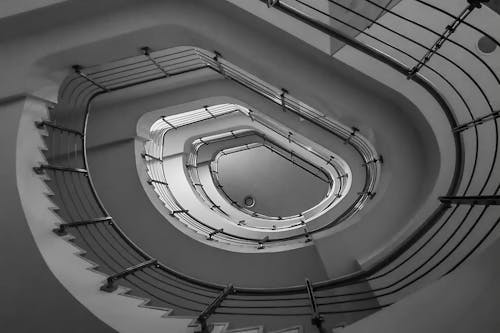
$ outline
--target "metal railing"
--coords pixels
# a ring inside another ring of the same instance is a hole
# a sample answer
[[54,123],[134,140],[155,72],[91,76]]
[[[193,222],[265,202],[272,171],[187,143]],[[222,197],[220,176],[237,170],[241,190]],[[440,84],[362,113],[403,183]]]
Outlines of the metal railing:
[[[365,205],[366,201],[373,198],[377,181],[380,175],[381,159],[369,142],[362,136],[356,128],[350,128],[340,124],[332,119],[292,97],[286,92],[268,84],[222,59],[220,54],[216,53],[211,56],[207,51],[196,48],[191,48],[199,57],[200,61],[209,68],[257,93],[275,103],[279,104],[284,112],[293,112],[339,138],[354,148],[365,167],[365,183],[358,196],[348,208],[335,219],[326,224],[311,230],[306,233],[299,230],[293,236],[279,237],[275,234],[269,234],[266,243],[279,245],[298,239],[304,239],[307,243],[311,234],[318,233],[334,226],[346,220],[356,214]],[[211,112],[204,108],[192,111],[191,116],[181,115],[186,118],[174,125],[171,121],[165,122],[165,116],[153,126],[151,133],[154,141],[146,145],[146,153],[158,157],[162,150],[158,145],[162,145],[166,134],[170,130],[174,130],[180,127],[211,119],[214,114],[225,114],[227,106],[220,108],[210,108]],[[167,185],[162,183],[168,183],[162,172],[156,172],[153,178],[162,182],[153,184],[162,200],[171,211],[178,213],[173,214],[177,219],[188,225],[194,226],[194,230],[208,235],[220,228],[213,227],[190,214],[188,210],[184,209],[173,196]],[[261,248],[261,238],[246,237],[233,233],[223,232],[217,232],[215,239],[223,242]],[[258,122],[279,135],[283,134],[269,123],[255,116],[255,111],[249,110],[248,115],[251,119]],[[155,145],[156,153],[149,149],[150,145]],[[154,134],[161,128],[165,130],[161,133]],[[152,160],[152,165],[158,165],[156,161]],[[343,175],[339,175],[341,181]],[[289,136],[289,132],[284,136]]]
[[[475,86],[473,95],[483,101],[472,108],[463,92],[430,61],[426,61],[418,71],[411,75],[412,66],[404,65],[368,44],[345,36],[339,31],[294,9],[290,1],[272,1],[273,10],[279,10],[331,37],[335,38],[383,63],[428,91],[443,109],[452,129],[461,128],[454,132],[456,164],[450,189],[442,195],[444,201],[422,224],[420,228],[381,260],[361,270],[336,279],[282,288],[249,288],[239,287],[236,280],[234,289],[200,280],[172,270],[143,251],[126,236],[115,221],[109,217],[96,192],[88,169],[86,151],[86,131],[91,99],[104,93],[143,83],[201,70],[214,70],[222,75],[233,74],[229,79],[260,91],[263,96],[274,99],[288,109],[300,112],[311,121],[321,123],[324,118],[313,112],[309,113],[302,105],[285,94],[279,98],[262,87],[262,82],[242,77],[217,56],[211,57],[208,52],[195,49],[182,49],[153,52],[96,69],[79,69],[63,82],[57,107],[51,111],[51,122],[60,128],[45,126],[49,132],[47,158],[49,164],[37,167],[36,171],[50,173],[53,199],[60,209],[59,213],[75,237],[75,242],[87,251],[89,259],[98,262],[102,271],[112,276],[119,277],[121,283],[132,288],[135,293],[149,297],[159,304],[176,309],[177,313],[196,316],[204,314],[202,325],[206,325],[208,313],[218,319],[242,316],[256,316],[260,322],[269,316],[289,318],[293,321],[311,318],[323,318],[327,320],[331,315],[354,314],[364,315],[391,304],[429,281],[434,280],[453,271],[484,246],[495,232],[500,220],[498,206],[499,177],[498,156],[498,117],[480,118],[488,114],[496,114],[488,95],[471,73],[439,51],[434,52],[431,58],[442,57]],[[472,50],[451,36],[445,42],[467,57],[484,67],[498,83],[497,73]],[[442,31],[436,31],[391,10],[383,9],[386,15],[394,15],[415,28],[441,36]],[[373,36],[374,40],[413,60],[413,65],[419,62],[418,58],[379,37]],[[433,83],[445,84],[451,92],[455,105],[453,110]],[[417,0],[418,4],[453,20],[456,16],[424,1]],[[408,36],[404,37],[426,52],[432,48]],[[477,32],[482,30],[463,20],[461,27]],[[345,131],[344,138],[357,142],[356,134]],[[456,121],[457,114],[467,114],[469,118],[461,123]],[[90,220],[101,221],[93,223],[79,223]],[[132,270],[135,274],[118,274]],[[470,1],[470,5],[476,5],[479,1]],[[364,1],[377,6],[371,0]],[[490,36],[499,47],[498,41]]]
[[[263,121],[263,120],[252,111],[252,120],[267,127],[280,136],[317,157],[327,165],[331,165],[336,174],[331,175],[322,167],[317,167],[296,154],[292,151],[281,147],[270,139],[265,135],[253,130],[237,130],[210,137],[202,137],[193,141],[193,148],[187,159],[188,173],[190,176],[192,185],[211,209],[215,206],[214,210],[218,210],[226,216],[228,216],[227,212],[223,212],[216,204],[206,193],[198,173],[197,155],[199,150],[202,146],[221,142],[229,139],[231,140],[251,136],[256,137],[266,147],[271,151],[287,159],[291,162],[318,177],[330,184],[327,197],[333,189],[337,196],[333,200],[339,200],[345,193],[345,175],[350,174],[340,163],[331,156],[327,157],[306,146],[291,136],[294,133],[287,131],[288,135],[281,131],[279,131]],[[252,216],[265,219],[281,221],[294,218],[303,217],[303,213],[295,216],[281,217],[272,217],[256,213],[243,207],[229,197],[222,187],[215,172],[212,173],[215,184],[219,187],[220,191],[232,205]],[[331,201],[327,207],[321,207],[321,212],[335,203]],[[211,171],[216,171],[216,164],[212,164]],[[245,115],[249,115],[251,112],[241,112]],[[299,226],[303,224],[300,223],[289,227]],[[268,226],[268,230],[277,230]],[[335,183],[335,190],[331,187]],[[336,181],[331,180],[333,175]],[[247,222],[245,226],[251,226]]]

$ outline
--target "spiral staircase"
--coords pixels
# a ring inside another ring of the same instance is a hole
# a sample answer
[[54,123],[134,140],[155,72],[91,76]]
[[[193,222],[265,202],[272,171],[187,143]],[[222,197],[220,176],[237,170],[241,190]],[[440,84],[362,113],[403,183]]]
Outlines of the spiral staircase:
[[92,1],[84,2],[55,0],[0,4],[0,62],[4,79],[0,84],[1,147],[5,157],[2,169],[2,291],[7,300],[0,310],[0,324],[4,332],[113,332],[283,332],[494,332],[500,330],[498,277],[500,202],[499,132],[500,36],[497,1],[353,0]]

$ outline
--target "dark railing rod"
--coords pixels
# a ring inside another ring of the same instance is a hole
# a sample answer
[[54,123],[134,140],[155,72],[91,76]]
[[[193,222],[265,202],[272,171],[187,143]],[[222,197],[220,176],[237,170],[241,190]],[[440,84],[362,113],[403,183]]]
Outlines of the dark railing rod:
[[38,174],[42,174],[44,170],[65,171],[67,172],[80,173],[87,175],[88,171],[85,169],[60,166],[53,165],[47,164],[43,164],[41,165],[33,168],[34,172]]
[[160,70],[164,75],[165,77],[169,77],[170,75],[157,61],[157,60],[152,57],[151,54],[151,49],[148,47],[143,47],[140,49],[145,56],[152,62],[154,66]]
[[109,222],[109,224],[113,224],[111,217],[101,217],[103,218],[98,218],[82,221],[73,222],[69,223],[64,223],[59,225],[58,228],[53,229],[53,232],[60,236],[67,235],[66,230],[67,228],[84,226],[87,225],[100,224],[98,223]]
[[500,117],[500,110],[498,110],[481,117],[478,118],[469,122],[462,124],[454,128],[453,127],[453,132],[460,132],[476,126],[482,124],[487,121],[493,120]]
[[191,327],[199,325],[201,330],[198,332],[203,333],[210,333],[209,326],[207,321],[210,317],[216,310],[226,298],[228,296],[235,293],[236,291],[232,284],[230,284],[222,290],[216,298],[212,300],[212,301],[207,307],[196,319],[193,324],[190,324]]
[[82,71],[82,66],[78,65],[73,65],[72,67],[75,73],[89,82],[106,92],[109,92],[109,89],[94,80],[84,73]]
[[222,233],[223,232],[223,228],[219,229],[217,229],[209,233],[206,239],[209,240],[213,240],[213,236],[219,233]]
[[151,185],[151,184],[155,183],[160,184],[167,186],[168,186],[168,183],[163,181],[152,179],[150,179],[146,182]]
[[149,260],[127,268],[123,271],[110,276],[106,279],[106,283],[100,287],[100,290],[108,292],[114,292],[117,288],[115,282],[120,279],[124,278],[138,271],[142,270],[146,268],[154,265],[158,266],[157,259],[151,259]]
[[438,198],[442,203],[449,204],[457,204],[480,205],[500,205],[500,195],[491,195],[489,196],[443,196]]
[[161,117],[164,122],[168,125],[174,129],[176,129],[178,128],[171,123],[164,118],[166,117]]
[[160,158],[154,156],[147,153],[143,153],[140,155],[144,158],[148,157],[154,160],[161,162],[162,162],[164,161]]
[[323,332],[323,328],[322,326],[324,319],[319,310],[319,307],[316,301],[316,299],[314,293],[313,287],[309,279],[305,279],[306,287],[310,303],[312,315],[311,319],[311,323],[318,328],[319,332],[321,333]]
[[71,133],[79,136],[83,137],[83,133],[79,131],[61,126],[48,121],[36,121],[35,124],[37,128],[49,127],[55,129],[65,132]]
[[410,79],[414,77],[427,63],[431,58],[442,46],[448,39],[456,30],[459,25],[468,17],[473,10],[477,8],[481,8],[481,3],[488,2],[488,0],[466,0],[469,4],[452,23],[446,26],[445,30],[439,37],[432,46],[426,53],[418,62],[409,72],[407,78]]

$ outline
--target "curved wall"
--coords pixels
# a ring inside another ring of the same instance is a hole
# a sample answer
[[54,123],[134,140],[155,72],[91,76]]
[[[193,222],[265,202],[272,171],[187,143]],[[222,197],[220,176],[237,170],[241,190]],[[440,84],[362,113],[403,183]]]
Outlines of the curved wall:
[[[97,142],[101,141],[100,145],[106,143],[112,144],[126,138],[134,138],[137,121],[143,114],[149,110],[162,109],[169,105],[184,104],[192,100],[195,95],[198,99],[202,96],[206,97],[215,96],[229,93],[240,100],[247,101],[246,105],[251,105],[256,108],[264,110],[269,110],[271,116],[284,117],[276,106],[272,105],[258,97],[249,95],[248,92],[226,81],[217,80],[194,85],[180,89],[175,89],[168,93],[159,93],[155,95],[137,99],[132,98],[130,92],[123,93],[117,92],[115,96],[108,95],[97,101],[91,114],[89,129],[89,145],[99,145]],[[113,203],[106,203],[106,197],[112,198],[112,189],[104,189],[100,183],[104,183],[109,180],[103,180],[110,177],[112,170],[106,171],[103,165],[93,167],[93,149],[90,147],[90,153],[91,171],[98,173],[94,177],[98,188],[98,192],[102,194],[106,206]],[[343,252],[344,257],[335,257],[338,255],[330,253],[325,260],[337,264],[352,267],[352,262],[359,256],[363,256],[362,252],[354,253]],[[419,172],[414,170],[425,161],[424,152],[420,156],[410,155],[411,162],[404,160],[396,167],[403,169],[411,165],[411,169],[417,174]],[[410,136],[408,131],[403,131],[398,134],[398,149],[405,149],[402,138],[406,138],[406,140],[414,140],[415,138]],[[105,130],[113,121],[116,117],[120,117],[121,121],[119,125],[124,130],[120,130],[114,125],[114,131],[110,132]],[[327,145],[328,137],[319,135],[317,131],[313,133],[312,131],[307,133],[320,139],[322,143]],[[417,192],[421,191],[422,187],[408,185],[400,180],[397,185],[404,187],[405,185],[409,188],[418,188]],[[393,122],[403,121],[400,111],[398,117],[392,117]],[[409,150],[423,149],[422,144],[413,144],[415,148]],[[407,179],[421,185],[423,183],[418,179]],[[360,242],[360,239],[351,238],[353,245]],[[387,112],[390,108],[386,105],[378,110],[383,110]],[[384,228],[381,225],[377,226],[372,224],[375,229],[380,230]],[[153,245],[145,244],[145,240],[138,242],[146,247]],[[292,125],[298,122],[290,119],[287,121]],[[408,204],[414,209],[415,200]],[[392,202],[387,202],[388,207],[393,208]],[[111,162],[114,158],[108,154],[107,157]],[[402,125],[395,126],[396,129],[406,127]],[[372,111],[374,103],[371,101],[367,101],[372,107]],[[345,233],[337,237],[349,237]],[[328,242],[337,243],[333,239],[328,239]],[[395,227],[397,231],[401,226],[399,223]],[[301,123],[302,130],[308,127]],[[367,236],[363,233],[358,236],[364,238]],[[294,282],[301,282],[303,276]],[[421,168],[422,172],[428,172],[425,168]],[[160,251],[160,256],[166,255]],[[414,124],[414,118],[410,119]],[[111,173],[107,176],[105,176],[107,172]],[[402,204],[398,206],[404,209]],[[386,232],[392,236],[390,231]],[[368,247],[367,242],[363,243]],[[336,274],[341,274],[338,270]],[[400,193],[397,197],[401,197]],[[203,102],[196,102],[200,104]],[[372,221],[365,221],[369,223]],[[157,253],[159,249],[154,252]]]

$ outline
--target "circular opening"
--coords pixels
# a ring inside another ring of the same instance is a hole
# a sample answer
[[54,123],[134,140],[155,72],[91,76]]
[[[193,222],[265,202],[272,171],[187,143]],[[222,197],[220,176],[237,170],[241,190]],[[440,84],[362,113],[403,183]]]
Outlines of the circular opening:
[[486,36],[482,36],[479,40],[477,45],[479,50],[484,53],[487,54],[494,52],[497,46],[495,42],[490,38]]
[[255,200],[253,196],[249,195],[247,195],[243,200],[244,205],[248,208],[250,208],[254,206],[255,204]]

